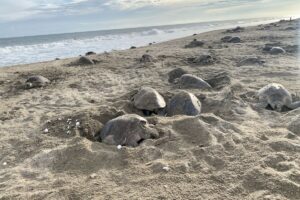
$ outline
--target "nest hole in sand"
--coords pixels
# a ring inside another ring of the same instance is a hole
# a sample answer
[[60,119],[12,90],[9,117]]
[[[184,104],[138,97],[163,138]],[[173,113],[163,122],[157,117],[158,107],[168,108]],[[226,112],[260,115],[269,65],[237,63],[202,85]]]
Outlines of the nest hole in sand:
[[[73,114],[60,117],[49,120],[44,124],[41,131],[49,136],[57,137],[63,139],[70,139],[76,137],[83,137],[93,142],[100,142],[112,145],[132,146],[133,147],[139,146],[141,144],[147,139],[154,139],[158,138],[159,134],[154,127],[154,125],[150,125],[146,119],[138,115],[134,114],[127,114],[114,108],[110,108],[98,112],[84,111],[78,112]],[[125,140],[119,138],[124,138],[125,136]],[[110,133],[107,135],[104,133]]]
[[106,123],[110,120],[123,114],[122,112],[117,110],[113,108],[108,108],[98,112],[92,111],[81,111],[71,114],[53,118],[53,119],[49,120],[43,125],[42,130],[45,134],[56,137],[61,138],[71,138],[77,136],[84,137],[92,141],[100,141],[99,138],[100,133],[105,123]]

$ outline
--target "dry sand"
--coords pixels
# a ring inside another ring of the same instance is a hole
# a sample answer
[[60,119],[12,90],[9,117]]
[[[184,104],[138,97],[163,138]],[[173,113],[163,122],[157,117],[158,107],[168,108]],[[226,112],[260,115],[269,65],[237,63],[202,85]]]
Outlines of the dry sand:
[[[283,84],[293,95],[294,100],[299,100],[299,62],[297,58],[299,33],[293,28],[299,28],[299,21],[295,20],[247,28],[239,33],[224,33],[224,29],[144,47],[89,56],[98,61],[95,65],[75,66],[76,58],[4,68],[0,68],[0,199],[229,199],[300,199],[300,109],[282,112],[278,112],[256,107],[257,99],[255,95],[258,89],[272,82]],[[132,106],[131,98],[135,91],[142,86],[149,86],[155,89],[165,98],[166,102],[181,89],[176,85],[168,82],[168,72],[177,67],[181,67],[191,73],[211,82],[213,89],[209,90],[195,89],[184,89],[195,94],[202,103],[202,112],[200,116],[181,116],[167,117],[154,115],[146,118],[160,134],[160,139],[145,140],[136,148],[124,147],[118,151],[117,147],[89,140],[79,135],[80,131],[74,125],[77,119],[88,131],[99,130],[109,120],[125,113],[143,114]],[[41,75],[51,80],[51,84],[42,88],[24,89],[24,83],[29,75]],[[287,50],[286,54],[273,55],[262,50],[266,43],[276,43]],[[209,53],[213,58],[209,64],[194,63],[192,58]],[[241,37],[241,43],[224,43],[219,39],[228,35]],[[184,48],[194,38],[205,41],[203,46],[191,48]],[[154,57],[154,61],[141,63],[140,59],[146,52]],[[265,62],[249,63],[241,60],[256,57]],[[50,131],[44,134],[46,128]]]

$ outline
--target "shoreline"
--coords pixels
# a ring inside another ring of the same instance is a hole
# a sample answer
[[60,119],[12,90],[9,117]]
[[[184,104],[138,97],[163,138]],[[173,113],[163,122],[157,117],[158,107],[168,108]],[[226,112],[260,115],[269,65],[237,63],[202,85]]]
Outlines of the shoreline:
[[[238,24],[232,25],[222,25],[219,27],[215,27],[214,29],[210,30],[212,28],[206,28],[196,34],[199,34],[207,32],[216,31],[226,29],[234,28],[239,25]],[[278,21],[278,19],[270,19],[268,20],[256,22],[252,21],[250,22],[246,22],[243,24],[240,25],[242,26],[254,26],[260,24],[265,24]],[[27,63],[17,64],[4,66],[0,66],[0,68],[4,67],[8,67],[22,65],[38,63],[49,62],[53,61],[56,57],[52,57],[54,58],[48,60],[45,58],[47,60],[37,62]],[[156,43],[161,43],[170,41],[178,39],[183,38],[189,37],[189,35],[185,35],[187,36],[180,36],[175,38],[171,38],[175,36],[170,36],[169,35],[170,39],[159,41]],[[119,48],[121,49],[112,49],[106,52],[117,51],[122,51],[127,50],[126,48],[122,47]],[[70,57],[62,55],[62,58],[61,56],[57,56],[57,58],[63,59],[67,59],[74,58],[74,56],[70,56]],[[130,45],[138,47],[143,47],[147,46],[148,42],[147,44],[138,45],[134,45],[134,42]],[[90,51],[95,51],[95,48],[94,50],[91,46]],[[101,54],[105,52],[105,51],[96,53]],[[81,52],[81,56],[84,53],[86,52]],[[40,37],[38,36],[30,36],[33,37]],[[153,35],[153,37],[158,37],[154,35]],[[225,21],[223,22],[228,22],[226,21]],[[185,24],[184,24],[182,25],[187,25]],[[48,43],[51,44],[51,43],[52,42]],[[49,44],[47,43],[46,43],[44,44]],[[127,47],[130,48],[130,46]]]

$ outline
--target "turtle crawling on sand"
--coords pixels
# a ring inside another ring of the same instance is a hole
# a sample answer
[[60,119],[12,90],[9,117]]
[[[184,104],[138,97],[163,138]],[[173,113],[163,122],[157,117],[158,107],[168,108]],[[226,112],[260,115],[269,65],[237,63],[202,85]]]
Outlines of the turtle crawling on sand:
[[161,109],[165,108],[166,104],[165,100],[164,99],[155,89],[148,87],[143,87],[134,95],[133,100],[133,102],[135,107],[141,110],[146,114],[144,115],[151,115],[151,113],[158,113],[160,109]]
[[204,45],[204,41],[199,41],[196,39],[194,39],[194,40],[189,43],[190,44],[185,45],[185,48],[191,48],[200,47]]
[[203,65],[210,65],[215,63],[217,59],[216,58],[212,56],[207,54],[202,54],[204,55],[200,55],[196,57],[193,57],[187,58],[188,63],[192,64]]
[[169,79],[167,80],[171,83],[172,83],[176,80],[175,79],[179,78],[183,75],[188,73],[187,71],[181,68],[176,68],[172,70],[168,73]]
[[210,89],[212,88],[207,82],[200,78],[194,75],[190,74],[185,74],[180,77],[179,82],[181,88],[189,88],[206,89]]
[[140,58],[140,62],[143,63],[150,63],[155,61],[155,58],[152,56],[148,54],[146,54],[142,55],[142,57]]
[[257,94],[259,101],[259,106],[266,108],[270,108],[279,112],[282,111],[284,107],[291,109],[295,109],[299,107],[300,107],[300,102],[298,101],[293,103],[291,94],[289,92],[283,85],[275,83],[272,83],[265,86],[259,90]]
[[273,47],[270,49],[270,53],[273,54],[283,54],[287,52],[281,47]]
[[201,103],[195,95],[191,93],[184,91],[182,91],[178,93],[171,98],[167,107],[167,116],[182,115],[195,116],[200,114],[201,112]]
[[80,65],[92,65],[96,63],[93,61],[93,60],[86,56],[81,56],[78,61],[77,64]]
[[128,114],[118,117],[107,122],[101,132],[100,137],[102,141],[107,144],[115,145],[130,146],[135,147],[139,145],[143,140],[153,138],[157,138],[158,134],[156,130],[150,127],[146,119],[142,117],[135,114]]
[[44,77],[39,75],[34,75],[36,76],[31,76],[27,79],[25,85],[26,83],[26,88],[32,88],[41,87],[45,86],[50,83],[50,80]]

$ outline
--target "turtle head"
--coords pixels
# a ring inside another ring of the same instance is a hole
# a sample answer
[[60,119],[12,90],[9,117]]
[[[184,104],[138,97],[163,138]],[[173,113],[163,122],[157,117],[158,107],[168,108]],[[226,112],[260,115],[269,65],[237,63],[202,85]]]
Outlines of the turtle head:
[[33,84],[30,82],[26,82],[25,87],[28,88],[28,89],[33,87]]
[[270,102],[270,106],[271,106],[273,110],[275,110],[279,112],[283,111],[282,110],[283,105],[281,101],[275,101],[271,103]]

